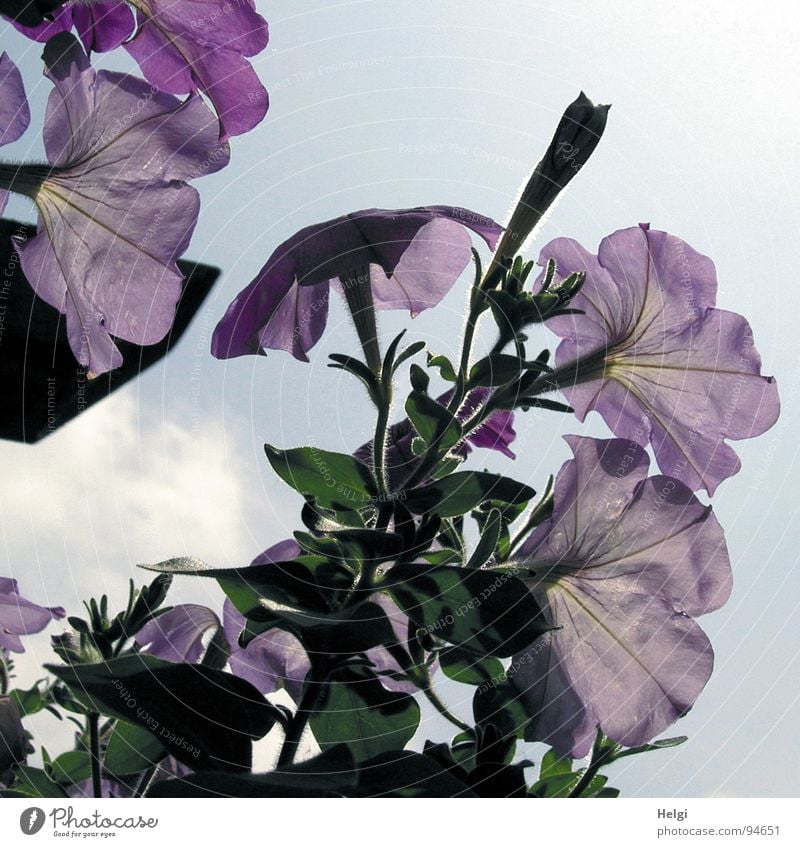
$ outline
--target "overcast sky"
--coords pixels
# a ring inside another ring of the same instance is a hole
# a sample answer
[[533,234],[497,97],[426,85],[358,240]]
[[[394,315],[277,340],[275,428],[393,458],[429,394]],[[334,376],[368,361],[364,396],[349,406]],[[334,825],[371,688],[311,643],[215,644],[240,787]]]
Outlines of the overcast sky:
[[[720,306],[747,315],[768,374],[776,374],[784,406],[781,421],[761,439],[736,445],[745,469],[722,485],[712,502],[726,533],[735,575],[733,599],[723,609],[701,620],[715,647],[718,666],[693,711],[671,733],[691,736],[685,746],[617,764],[611,779],[628,796],[797,795],[798,656],[797,453],[800,294],[795,267],[798,233],[798,18],[794,3],[696,2],[476,2],[472,0],[370,0],[336,3],[319,0],[256,0],[271,27],[271,47],[254,62],[271,95],[271,112],[257,131],[233,140],[231,166],[198,182],[204,205],[188,257],[219,266],[224,275],[182,342],[163,364],[33,448],[0,443],[0,574],[17,576],[27,597],[76,610],[87,593],[107,591],[119,601],[136,564],[190,552],[219,566],[241,564],[297,527],[298,500],[267,473],[263,442],[350,451],[369,436],[368,406],[350,381],[325,367],[327,352],[351,350],[352,337],[341,307],[334,308],[325,338],[305,366],[282,354],[217,363],[208,352],[209,335],[231,298],[249,282],[275,247],[302,226],[369,206],[392,208],[439,203],[465,206],[503,221],[520,183],[541,154],[564,107],[583,89],[594,101],[613,103],[602,144],[543,226],[530,255],[554,236],[571,236],[593,251],[604,234],[643,221],[675,234],[716,261]],[[607,436],[600,421],[541,415],[518,420],[520,460],[480,459],[540,488],[568,455],[563,432]],[[40,129],[49,82],[41,79],[40,49],[5,26],[2,46],[23,71],[34,115],[30,132],[2,154],[27,159],[41,156]],[[444,353],[457,348],[467,279],[437,309],[416,319],[411,333]],[[178,584],[173,600],[195,599],[219,608],[220,593],[187,580]],[[134,69],[118,50],[100,62],[107,67]],[[447,689],[456,709],[467,709],[468,689]],[[33,221],[30,206],[14,199],[7,213]],[[45,661],[38,640],[28,659]],[[400,327],[394,315],[383,327]]]

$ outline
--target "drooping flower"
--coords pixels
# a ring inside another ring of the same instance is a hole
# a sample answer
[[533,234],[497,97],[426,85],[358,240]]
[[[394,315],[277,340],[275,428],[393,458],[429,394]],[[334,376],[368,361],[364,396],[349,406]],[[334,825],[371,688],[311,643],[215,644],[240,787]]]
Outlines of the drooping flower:
[[222,626],[216,614],[206,607],[196,604],[181,604],[147,623],[136,635],[136,640],[142,651],[166,661],[192,663],[196,663],[207,648],[206,638],[211,637]]
[[586,283],[570,305],[584,313],[560,316],[546,324],[564,339],[556,351],[557,373],[547,379],[562,390],[581,421],[591,409],[598,411],[617,436],[652,445],[661,470],[681,480],[693,490],[704,488],[712,495],[719,483],[739,470],[740,462],[725,438],[737,440],[757,436],[773,425],[779,414],[779,398],[774,378],[760,376],[761,362],[747,321],[740,315],[714,308],[717,284],[713,262],[676,237],[643,225],[615,232],[602,241],[596,257],[570,239],[557,239],[544,247],[538,260],[543,266],[552,258],[557,264],[557,276],[564,278],[574,271],[586,271]]
[[52,18],[32,27],[23,25],[17,21],[11,20],[15,28],[33,40],[44,43],[57,34],[63,32],[69,32],[74,28],[78,33],[87,52],[106,52],[116,48],[134,32],[134,17],[131,8],[121,0],[96,0],[90,3],[74,1],[66,3],[53,11]]
[[[308,656],[301,642],[291,633],[275,628],[253,638],[244,649],[239,644],[239,636],[245,626],[245,619],[227,598],[222,612],[225,632],[231,649],[229,662],[231,672],[245,679],[266,695],[283,687],[297,703],[300,698],[304,681],[310,668]],[[377,646],[365,652],[374,672],[379,675],[385,687],[393,691],[414,691],[417,687],[405,678],[398,662],[384,646]],[[398,644],[405,644],[407,639],[407,618],[387,595],[376,594],[370,599],[382,607],[388,618]],[[252,565],[262,565],[291,560],[302,554],[300,546],[291,538],[270,547],[253,560]]]
[[213,333],[212,354],[218,358],[231,358],[272,349],[286,350],[301,361],[308,361],[307,353],[320,338],[327,320],[330,285],[341,291],[354,275],[368,274],[375,309],[407,309],[413,316],[439,302],[462,273],[471,258],[471,241],[466,230],[473,230],[493,249],[502,229],[492,220],[464,209],[445,206],[432,206],[401,210],[367,209],[304,228],[278,247],[254,280],[232,302]]
[[0,166],[0,186],[32,197],[39,210],[38,235],[18,247],[24,273],[38,295],[65,315],[69,343],[79,363],[96,376],[119,366],[122,359],[111,335],[143,346],[159,342],[171,328],[183,278],[175,262],[188,245],[199,212],[199,195],[186,181],[220,169],[229,161],[229,146],[219,144],[215,117],[196,94],[181,102],[134,77],[106,71],[94,71],[75,37],[63,32],[45,45],[46,75],[55,83],[48,104],[43,137],[50,166]]
[[19,595],[17,580],[0,577],[0,648],[19,653],[25,652],[19,636],[34,634],[44,629],[51,620],[63,618],[65,614],[64,608],[58,607],[46,608],[33,603]]
[[[68,2],[54,12],[54,20],[32,28],[15,24],[20,31],[39,41],[45,41],[60,32],[77,29],[87,51],[104,52],[122,44],[139,64],[147,80],[160,90],[173,95],[202,91],[209,97],[220,119],[220,141],[249,131],[263,119],[268,109],[268,94],[247,59],[263,51],[268,44],[268,26],[256,11],[253,0],[130,0],[129,5],[115,0],[85,0],[81,2]],[[136,11],[136,23],[133,16],[130,6]]]
[[[407,418],[388,427],[384,464],[390,491],[398,491],[405,480],[409,478],[420,459],[412,450],[412,443],[417,434],[410,420]],[[465,458],[471,453],[473,447],[496,450],[514,460],[515,455],[509,446],[517,436],[513,426],[514,419],[513,412],[498,409],[482,425],[464,438],[452,451]],[[485,401],[491,390],[487,388],[477,388],[468,393],[456,414],[457,419],[462,423],[474,414]],[[369,441],[358,448],[354,453],[355,457],[370,467],[374,467],[373,456],[373,442]],[[447,404],[452,396],[452,391],[448,391],[436,399],[441,404]]]
[[[18,69],[5,52],[0,55],[0,146],[14,142],[24,133],[30,123],[30,112],[21,75]],[[7,201],[7,192],[0,188],[0,215],[4,211]]]
[[639,445],[623,439],[602,440],[567,436],[574,458],[563,465],[555,482],[553,515],[533,532],[514,555],[511,564],[534,570],[528,584],[556,629],[513,658],[510,672],[532,721],[525,734],[529,740],[544,741],[575,758],[586,755],[599,728],[613,740],[628,747],[645,743],[690,710],[706,683],[714,666],[711,644],[694,619],[725,604],[731,590],[731,569],[722,530],[712,513],[679,480],[662,475],[647,477],[649,457]]

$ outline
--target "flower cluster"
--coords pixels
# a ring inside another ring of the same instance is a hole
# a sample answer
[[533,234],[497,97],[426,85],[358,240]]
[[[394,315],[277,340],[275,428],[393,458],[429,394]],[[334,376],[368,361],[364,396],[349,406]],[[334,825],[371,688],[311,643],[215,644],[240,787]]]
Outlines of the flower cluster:
[[[247,59],[267,47],[267,26],[250,0],[179,1],[149,0],[130,4],[109,0],[90,3],[69,2],[55,9],[51,19],[32,26],[29,20],[13,23],[22,32],[44,43],[45,76],[54,84],[43,125],[47,163],[18,165],[0,162],[0,212],[5,205],[8,190],[31,197],[39,211],[38,235],[26,243],[17,244],[23,271],[38,295],[65,315],[69,342],[76,359],[93,376],[118,368],[123,361],[113,337],[146,346],[162,340],[172,327],[184,277],[175,264],[188,245],[199,214],[199,196],[188,182],[223,168],[229,161],[228,137],[250,131],[264,118],[268,103],[266,92]],[[0,60],[0,145],[16,140],[28,125],[30,116],[20,74],[5,53]],[[148,80],[91,67],[91,53],[111,50],[122,44],[139,62]],[[207,96],[215,111],[208,108],[199,92]],[[84,46],[71,34],[76,29]]]

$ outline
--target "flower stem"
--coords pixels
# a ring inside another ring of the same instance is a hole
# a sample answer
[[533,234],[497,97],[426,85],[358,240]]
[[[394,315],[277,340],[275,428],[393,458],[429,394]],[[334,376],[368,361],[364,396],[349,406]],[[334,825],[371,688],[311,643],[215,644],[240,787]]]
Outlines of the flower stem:
[[379,516],[387,511],[383,508],[387,503],[389,486],[385,467],[386,451],[386,442],[393,391],[392,379],[385,380],[381,379],[382,387],[373,443],[373,465],[378,486],[378,492],[380,497],[379,508]]
[[322,666],[316,657],[311,663],[311,667],[304,686],[304,690],[296,711],[286,729],[285,737],[277,763],[278,768],[293,764],[301,739],[310,718],[314,713],[324,693],[324,684],[327,677],[327,668]]
[[377,329],[369,268],[365,267],[355,269],[350,273],[340,277],[343,292],[352,316],[355,326],[368,366],[377,376],[381,372],[381,358],[377,335]]
[[136,798],[145,797],[150,788],[159,769],[159,764],[154,764],[143,772],[133,795]]
[[27,196],[34,200],[41,185],[51,172],[51,168],[45,165],[13,164],[0,162],[0,189]]
[[88,722],[90,742],[90,754],[91,772],[93,795],[96,799],[102,797],[101,767],[100,754],[99,729],[99,715],[96,711],[88,714]]
[[422,690],[428,700],[442,716],[462,731],[470,731],[471,727],[466,723],[453,714],[439,697],[433,689],[429,676],[427,682],[422,688]]

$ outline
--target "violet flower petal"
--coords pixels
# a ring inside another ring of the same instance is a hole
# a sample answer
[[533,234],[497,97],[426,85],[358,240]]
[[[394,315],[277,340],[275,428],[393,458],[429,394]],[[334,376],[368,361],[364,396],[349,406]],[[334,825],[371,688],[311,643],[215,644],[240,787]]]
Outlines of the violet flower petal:
[[[5,52],[0,55],[0,147],[17,140],[25,132],[30,122],[30,111],[21,75],[18,69]],[[7,203],[8,195],[7,191],[0,189],[0,215],[4,211]]]
[[20,596],[17,581],[10,578],[0,578],[0,648],[19,653],[25,652],[19,636],[37,633],[44,629],[52,619],[62,619],[66,615],[62,607],[42,607]]
[[134,17],[131,8],[121,0],[108,0],[101,2],[96,1],[90,4],[85,4],[78,2],[69,2],[53,11],[53,21],[46,21],[35,27],[24,26],[15,21],[10,21],[16,29],[33,40],[44,43],[57,34],[76,29],[87,52],[107,52],[121,45],[124,40],[132,34],[134,27]]
[[18,69],[5,52],[0,55],[0,147],[18,140],[28,127],[30,122],[30,112],[22,78]]
[[146,624],[136,635],[136,641],[144,652],[166,661],[192,663],[198,662],[205,649],[203,639],[209,631],[219,629],[221,625],[220,620],[214,612],[204,606],[195,604],[182,604],[175,607]]
[[[222,359],[257,353],[264,349],[281,349],[292,353],[298,360],[307,361],[307,353],[321,336],[327,317],[329,285],[356,268],[369,266],[376,308],[407,308],[413,314],[438,302],[454,282],[457,266],[468,254],[467,242],[444,224],[425,230],[433,221],[455,222],[477,233],[493,248],[502,229],[494,221],[467,210],[443,205],[402,210],[367,209],[304,228],[278,247],[253,281],[232,302],[213,333],[211,354]],[[423,255],[431,265],[422,266]],[[387,292],[378,289],[388,284]],[[309,286],[313,293],[302,290]]]
[[138,62],[146,78],[163,90],[179,93],[201,90],[208,95],[218,114],[221,128],[220,141],[249,131],[263,119],[268,109],[268,95],[249,62],[244,57],[260,53],[268,44],[268,27],[251,0],[226,5],[219,0],[147,0],[137,6],[138,33],[125,47]]
[[534,720],[527,731],[530,740],[543,740],[576,757],[586,755],[598,724],[611,739],[628,746],[645,743],[689,710],[707,682],[713,666],[713,652],[706,636],[692,618],[719,608],[731,593],[731,570],[723,533],[712,513],[679,480],[664,476],[647,477],[649,461],[643,449],[633,442],[617,439],[605,441],[567,436],[574,455],[560,470],[555,485],[553,515],[526,539],[513,560],[537,572],[529,585],[553,624],[562,628],[548,634],[512,660],[512,675]]
[[[375,310],[407,309],[413,317],[434,306],[446,295],[467,267],[471,259],[472,242],[466,230],[457,222],[444,218],[437,218],[422,227],[412,239],[389,277],[379,265],[372,264],[369,269]],[[341,294],[341,282],[337,279],[330,284]]]
[[543,248],[539,262],[557,261],[559,279],[585,269],[587,281],[570,305],[584,313],[550,319],[547,325],[563,338],[555,355],[560,387],[581,421],[591,409],[599,412],[615,434],[644,444],[651,443],[661,469],[695,490],[703,487],[712,495],[719,483],[739,470],[739,459],[724,439],[744,439],[764,433],[777,420],[780,404],[774,378],[761,376],[761,362],[748,323],[741,316],[714,308],[717,281],[712,262],[675,237],[644,226],[621,230],[603,240],[597,257],[569,239],[557,239]]
[[158,343],[171,328],[183,278],[175,263],[189,243],[199,209],[199,196],[184,180],[215,171],[227,164],[230,150],[217,142],[217,120],[197,95],[182,103],[133,77],[92,69],[73,35],[60,34],[45,47],[47,74],[56,85],[48,103],[44,139],[49,161],[55,166],[34,195],[40,214],[37,236],[19,246],[23,271],[39,296],[65,314],[69,341],[77,360],[95,375],[121,365],[121,357],[110,335],[142,345]]

